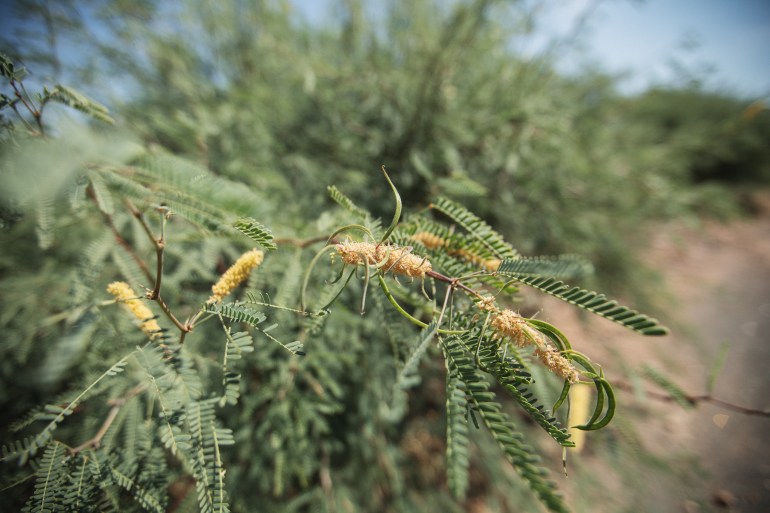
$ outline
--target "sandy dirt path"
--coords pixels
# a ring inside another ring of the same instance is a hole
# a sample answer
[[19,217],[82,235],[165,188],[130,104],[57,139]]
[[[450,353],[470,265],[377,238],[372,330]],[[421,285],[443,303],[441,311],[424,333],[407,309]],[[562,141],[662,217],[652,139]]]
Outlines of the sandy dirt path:
[[[646,364],[662,372],[693,396],[705,393],[709,372],[724,346],[728,347],[724,364],[715,381],[713,396],[734,404],[770,411],[770,210],[759,217],[725,224],[709,223],[699,227],[670,226],[656,234],[649,249],[649,265],[662,271],[668,293],[670,336],[660,338],[642,337],[599,318],[579,319],[571,307],[553,299],[546,300],[541,315],[568,333],[575,347],[603,365],[610,381],[633,383],[628,369],[639,369]],[[741,414],[703,401],[689,411],[671,403],[619,390],[620,416],[634,424],[641,446],[637,462],[623,463],[624,469],[608,468],[607,453],[591,452],[590,440],[577,471],[604,473],[608,487],[603,508],[588,508],[584,511],[697,512],[719,511],[770,513],[770,418]],[[581,479],[578,475],[566,487],[580,512]],[[647,380],[642,389],[662,391]],[[649,454],[656,463],[644,462]]]

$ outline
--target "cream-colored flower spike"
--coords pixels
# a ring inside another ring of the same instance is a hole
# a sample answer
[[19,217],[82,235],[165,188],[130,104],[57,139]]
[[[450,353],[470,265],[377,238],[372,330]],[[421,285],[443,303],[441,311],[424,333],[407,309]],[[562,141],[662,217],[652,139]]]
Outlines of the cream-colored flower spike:
[[571,384],[579,382],[579,374],[569,360],[562,355],[556,348],[550,347],[544,349],[538,348],[534,352],[547,368],[557,375]]
[[220,278],[212,287],[213,295],[208,299],[207,304],[220,302],[249,276],[252,270],[263,262],[264,258],[264,253],[256,249],[252,249],[239,257],[236,261]]
[[507,309],[497,313],[492,319],[491,326],[499,335],[507,337],[515,344],[522,347],[532,344],[536,347],[534,353],[549,370],[572,384],[579,380],[579,373],[569,361],[556,348],[552,347],[541,333],[527,324],[525,319],[511,310]]
[[344,242],[335,246],[344,263],[355,265],[375,265],[382,264],[380,269],[399,275],[423,278],[427,272],[433,270],[430,262],[423,258],[410,253],[409,248],[395,245],[380,245],[370,242]]
[[522,347],[533,344],[540,348],[546,343],[542,340],[542,336],[538,331],[526,324],[525,319],[511,310],[507,309],[497,313],[493,318],[491,324],[492,328],[499,334],[507,337],[518,346]]
[[411,239],[421,242],[424,245],[429,249],[434,249],[442,247],[446,244],[445,240],[438,236],[428,232],[422,231],[423,232],[418,232],[411,236]]
[[[481,266],[490,272],[495,272],[501,264],[501,260],[495,258],[485,259],[462,248],[449,251],[450,255],[458,257],[475,265]],[[436,235],[424,231],[420,231],[411,236],[412,239],[420,242],[429,249],[434,249],[447,246],[447,241]]]
[[154,318],[154,314],[141,300],[137,298],[137,295],[130,286],[126,282],[119,281],[108,284],[107,292],[114,296],[118,302],[122,302],[134,316],[141,321],[140,329],[152,339],[160,336],[162,332],[160,326]]

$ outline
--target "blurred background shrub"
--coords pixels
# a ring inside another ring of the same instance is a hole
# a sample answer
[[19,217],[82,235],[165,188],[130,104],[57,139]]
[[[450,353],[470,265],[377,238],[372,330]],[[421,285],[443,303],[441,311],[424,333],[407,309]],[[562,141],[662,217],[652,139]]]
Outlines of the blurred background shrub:
[[[12,29],[3,35],[3,52],[29,67],[28,83],[63,82],[77,87],[109,106],[120,129],[105,139],[70,125],[65,112],[50,111],[50,135],[68,140],[81,130],[79,152],[130,162],[134,146],[166,151],[235,186],[246,185],[251,203],[238,211],[256,217],[282,238],[327,235],[337,222],[325,189],[333,183],[374,214],[389,218],[393,199],[376,174],[383,163],[391,172],[407,207],[420,210],[441,194],[457,200],[494,226],[524,255],[575,253],[588,257],[597,269],[594,286],[631,298],[641,307],[661,307],[659,284],[645,265],[645,246],[656,223],[671,219],[740,216],[751,210],[751,190],[770,181],[770,117],[766,103],[690,87],[653,89],[633,96],[618,94],[615,77],[591,69],[569,76],[555,70],[554,57],[569,40],[558,41],[532,56],[516,53],[514,42],[531,37],[537,12],[529,3],[488,0],[440,2],[393,0],[387,2],[343,1],[334,4],[334,16],[323,23],[303,20],[289,1],[82,1],[50,2],[20,1],[13,5]],[[356,511],[463,510],[481,495],[492,510],[519,510],[523,486],[478,442],[469,503],[457,504],[446,493],[442,475],[441,372],[435,361],[424,368],[424,386],[413,393],[406,420],[395,426],[382,425],[374,412],[390,378],[384,339],[372,319],[340,311],[330,320],[315,359],[299,365],[271,347],[249,361],[250,384],[241,409],[226,414],[242,427],[236,453],[228,455],[234,505],[245,511],[313,511],[329,506],[328,485],[315,479],[320,469],[333,469],[339,509]],[[33,207],[5,194],[3,208],[0,321],[4,333],[2,411],[13,419],[95,369],[114,353],[107,344],[88,350],[83,324],[59,323],[55,315],[102,291],[95,286],[130,271],[126,262],[99,266],[93,289],[72,291],[73,276],[96,264],[81,255],[83,247],[109,243],[93,213],[56,217],[57,242],[44,251],[30,235],[39,224]],[[203,240],[179,228],[180,237],[169,245],[168,301],[187,305],[242,248],[230,240]],[[306,260],[285,249],[250,286],[276,295],[293,288]],[[57,340],[72,351],[66,367],[55,371],[31,357]],[[12,149],[24,144],[18,131],[3,131],[1,154],[19,164]],[[305,372],[305,383],[273,401],[269,394]],[[31,162],[55,175],[61,154]],[[319,400],[313,381],[318,379],[333,392]],[[285,316],[285,331],[303,328]],[[32,320],[54,315],[43,329]],[[84,161],[73,154],[73,170]],[[51,201],[67,199],[52,190]],[[32,366],[20,380],[17,369]],[[8,109],[2,120],[14,121]]]

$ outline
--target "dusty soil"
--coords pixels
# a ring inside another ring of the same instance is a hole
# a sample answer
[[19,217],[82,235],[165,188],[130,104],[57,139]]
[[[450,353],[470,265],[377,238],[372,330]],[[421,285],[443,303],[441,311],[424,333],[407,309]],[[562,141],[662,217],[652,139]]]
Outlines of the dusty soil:
[[[770,417],[745,414],[703,401],[689,410],[641,391],[663,391],[652,382],[633,377],[645,364],[657,369],[691,395],[706,394],[709,373],[718,359],[722,346],[728,346],[724,364],[714,382],[713,397],[744,407],[770,411],[770,208],[755,218],[722,224],[710,222],[697,227],[673,224],[660,229],[653,238],[648,257],[651,267],[661,269],[669,298],[665,321],[672,330],[668,337],[642,337],[600,318],[581,319],[570,306],[549,298],[545,303],[541,318],[552,321],[570,336],[574,346],[602,365],[610,381],[629,385],[630,390],[618,390],[618,424],[606,434],[595,434],[581,454],[574,456],[573,472],[564,487],[578,511],[694,512],[725,511],[749,513],[770,512]],[[595,490],[586,499],[585,490]]]

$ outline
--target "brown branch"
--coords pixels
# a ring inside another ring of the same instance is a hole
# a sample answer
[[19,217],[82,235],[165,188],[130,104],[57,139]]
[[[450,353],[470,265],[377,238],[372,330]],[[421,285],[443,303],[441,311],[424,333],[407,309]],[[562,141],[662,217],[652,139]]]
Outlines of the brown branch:
[[[170,310],[168,306],[162,298],[160,292],[163,270],[163,260],[165,245],[165,229],[162,227],[161,237],[157,240],[141,212],[128,200],[125,199],[125,204],[133,216],[138,221],[149,238],[155,247],[157,260],[156,268],[155,283],[154,288],[148,292],[146,297],[156,302],[167,317],[175,326],[180,332],[180,338],[179,343],[183,344],[186,334],[192,330],[192,326],[188,323],[181,323]],[[168,212],[162,212],[164,222]]]
[[185,333],[191,331],[191,327],[186,324],[181,323],[173,314],[163,299],[158,295],[154,300],[160,307],[163,312],[180,331],[180,332]]
[[11,106],[12,110],[16,113],[19,118],[26,127],[29,132],[33,135],[38,135],[36,130],[24,117],[19,111],[17,108],[15,103],[12,103]]
[[335,239],[330,240],[327,236],[318,236],[309,239],[301,240],[303,239],[287,238],[274,238],[273,241],[276,245],[281,245],[292,246],[300,248],[304,248],[311,245],[319,242],[323,242],[327,241],[332,244],[337,243],[337,240]]
[[163,270],[164,250],[165,246],[164,242],[160,241],[156,246],[156,275],[155,284],[153,289],[148,295],[149,298],[154,300],[160,297],[160,292]]
[[445,282],[449,284],[454,288],[458,288],[468,293],[473,295],[482,300],[484,300],[484,298],[480,293],[473,289],[465,285],[461,282],[459,278],[455,278],[449,277],[435,271],[431,270],[425,273],[426,275],[431,277],[437,280]]
[[[24,87],[23,82],[18,82],[18,83],[22,88],[24,94],[18,89],[16,80],[11,79],[10,84],[14,91],[15,96],[20,100],[34,118],[38,126],[40,135],[45,137],[45,130],[42,121],[42,112],[36,108],[29,95]],[[27,100],[29,97],[29,103]]]
[[[104,221],[110,229],[119,245],[128,253],[137,264],[148,279],[148,280],[152,280],[152,275],[149,269],[142,259],[136,254],[130,244],[122,237],[114,223],[112,216],[100,210]],[[98,205],[93,188],[90,184],[85,191],[88,198]]]
[[[693,395],[684,393],[683,397],[691,406],[696,407],[699,403],[706,402],[744,415],[770,417],[770,410],[763,410],[746,407],[725,401],[714,397],[710,394]],[[678,398],[668,393],[651,390],[644,390],[644,394],[657,400],[665,402],[676,402]],[[624,391],[633,392],[634,388],[630,383],[622,382],[613,382],[614,387]]]
[[131,389],[127,394],[122,397],[116,399],[112,399],[107,402],[111,407],[107,415],[100,428],[94,436],[78,446],[70,450],[71,454],[76,454],[90,448],[99,448],[102,440],[115,420],[122,407],[131,399],[142,392],[147,388],[147,384],[140,384]]
[[156,239],[152,231],[141,212],[129,201],[129,200],[125,199],[125,204],[133,216],[140,224],[144,231],[155,247],[157,266],[156,264],[155,284],[152,290],[147,295],[148,299],[156,300],[160,295],[160,287],[162,278],[163,266],[163,258],[165,243],[162,235],[160,239]]

